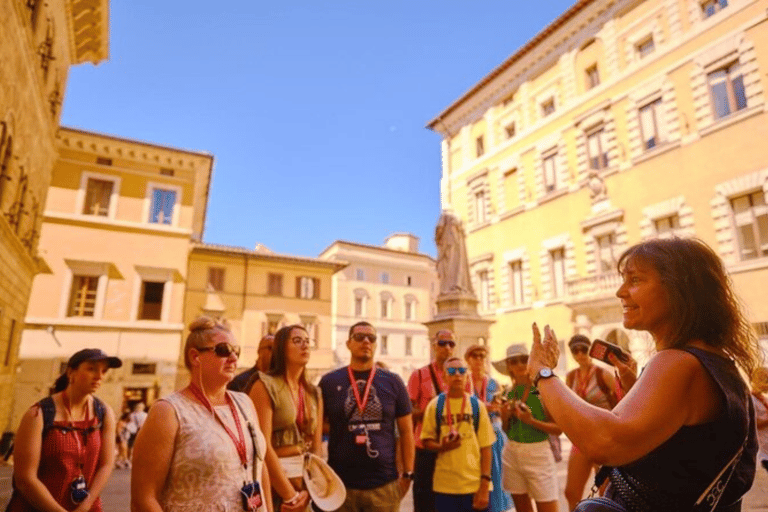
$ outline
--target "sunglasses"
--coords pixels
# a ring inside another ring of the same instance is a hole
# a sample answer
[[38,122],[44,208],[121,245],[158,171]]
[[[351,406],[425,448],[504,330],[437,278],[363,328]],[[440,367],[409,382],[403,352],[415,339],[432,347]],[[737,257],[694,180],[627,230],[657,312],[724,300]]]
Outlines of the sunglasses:
[[508,363],[513,365],[520,364],[527,364],[528,362],[529,357],[526,355],[522,355],[520,356],[516,356],[508,358],[507,361]]
[[456,344],[454,341],[450,340],[439,340],[436,342],[438,346],[442,347],[449,346],[452,348],[455,348]]
[[447,370],[446,371],[449,376],[453,376],[457,374],[461,375],[465,375],[467,371],[467,367],[449,367],[445,369]]
[[213,351],[218,357],[228,357],[233,353],[239,358],[241,350],[240,346],[234,346],[227,342],[221,342],[211,347],[201,347],[195,349],[199,352]]
[[482,359],[485,358],[485,353],[481,352],[474,352],[468,355],[469,358],[478,358]]
[[358,342],[362,342],[366,340],[370,341],[372,343],[376,343],[377,339],[377,335],[375,334],[361,333],[354,333],[351,338],[355,341]]
[[587,347],[573,347],[575,348],[571,349],[571,353],[574,355],[581,353],[582,353],[586,354],[588,351]]

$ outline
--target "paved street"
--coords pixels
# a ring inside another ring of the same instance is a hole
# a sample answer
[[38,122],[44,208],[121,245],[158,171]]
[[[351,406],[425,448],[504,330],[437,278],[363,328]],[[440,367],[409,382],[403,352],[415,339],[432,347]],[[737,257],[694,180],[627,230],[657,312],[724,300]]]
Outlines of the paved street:
[[[129,512],[130,478],[130,471],[125,469],[115,470],[103,495],[104,507],[105,512]],[[762,467],[758,467],[758,471],[754,486],[745,498],[742,510],[746,512],[759,511],[768,511],[768,473]],[[11,478],[12,468],[3,465],[0,469],[0,510],[4,509],[10,497],[11,489]],[[564,461],[558,464],[558,469],[561,491],[564,487],[566,472],[566,462]],[[401,512],[413,512],[411,493],[403,499]],[[560,508],[563,512],[567,510],[567,503],[561,494]],[[564,454],[568,453],[565,445]]]

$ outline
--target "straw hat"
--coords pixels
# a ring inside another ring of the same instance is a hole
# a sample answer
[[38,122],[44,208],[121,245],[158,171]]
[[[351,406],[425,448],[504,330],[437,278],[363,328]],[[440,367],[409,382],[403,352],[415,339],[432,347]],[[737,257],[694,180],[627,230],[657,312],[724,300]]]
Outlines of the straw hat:
[[493,365],[496,370],[505,375],[509,375],[507,368],[506,360],[509,358],[521,355],[528,355],[528,350],[526,345],[522,343],[518,343],[510,345],[507,349],[505,358],[501,360],[492,362]]
[[346,498],[346,489],[341,479],[323,459],[309,452],[304,454],[303,478],[310,496],[315,505],[320,509],[327,512],[334,511],[342,506]]
[[464,354],[464,358],[467,359],[470,355],[471,354],[478,351],[482,351],[484,353],[484,357],[487,356],[488,352],[488,348],[484,345],[478,344],[473,344],[467,348]]

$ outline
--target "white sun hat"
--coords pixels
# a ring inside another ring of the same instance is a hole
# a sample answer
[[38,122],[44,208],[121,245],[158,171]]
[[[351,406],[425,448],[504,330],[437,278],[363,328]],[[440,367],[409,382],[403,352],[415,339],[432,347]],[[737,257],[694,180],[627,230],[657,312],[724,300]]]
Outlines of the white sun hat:
[[309,452],[304,454],[303,478],[310,496],[312,500],[319,509],[328,512],[334,511],[342,506],[346,498],[346,489],[341,479],[323,459]]

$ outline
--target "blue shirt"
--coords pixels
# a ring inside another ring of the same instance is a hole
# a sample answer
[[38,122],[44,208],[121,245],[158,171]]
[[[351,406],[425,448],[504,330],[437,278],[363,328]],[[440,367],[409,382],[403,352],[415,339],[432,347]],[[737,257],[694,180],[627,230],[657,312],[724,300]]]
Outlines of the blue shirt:
[[[402,379],[394,373],[377,368],[363,415],[359,411],[346,366],[324,375],[319,383],[324,403],[324,414],[330,425],[329,440],[329,464],[343,481],[346,487],[354,489],[374,489],[397,479],[396,458],[396,419],[411,413],[411,403]],[[370,370],[352,372],[362,401]]]

